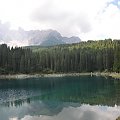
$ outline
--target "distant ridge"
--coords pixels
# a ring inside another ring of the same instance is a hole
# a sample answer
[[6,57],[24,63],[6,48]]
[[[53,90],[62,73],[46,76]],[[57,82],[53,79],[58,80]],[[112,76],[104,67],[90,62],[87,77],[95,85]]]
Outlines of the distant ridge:
[[25,43],[25,45],[29,46],[33,45],[34,47],[34,45],[47,46],[51,46],[63,44],[67,44],[78,43],[82,40],[78,37],[74,37],[76,36],[69,37],[71,38],[61,36],[61,34],[55,30],[49,29],[51,30],[41,30],[43,31],[37,30],[33,30],[25,31],[24,29],[20,28],[17,30],[8,30],[8,29],[6,30],[2,28],[1,30],[0,28],[0,43],[4,42],[5,43],[15,43],[13,44],[21,43],[21,45]]

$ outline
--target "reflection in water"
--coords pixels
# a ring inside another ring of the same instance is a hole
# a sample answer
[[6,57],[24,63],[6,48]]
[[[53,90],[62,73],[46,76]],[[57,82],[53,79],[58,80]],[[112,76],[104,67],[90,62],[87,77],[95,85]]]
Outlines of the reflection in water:
[[45,116],[43,115],[42,117],[42,115],[38,117],[25,116],[25,117],[20,120],[114,120],[116,119],[116,115],[117,117],[120,113],[119,108],[108,107],[107,110],[105,107],[99,106],[81,105],[83,106],[76,108],[71,107],[67,108],[65,108],[56,116]]
[[[120,81],[111,78],[107,79],[103,77],[99,77],[81,76],[80,77],[76,77],[44,78],[39,78],[19,80],[0,80],[0,120],[54,120],[88,120],[114,120],[120,113]],[[110,107],[107,106],[112,106]]]
[[[27,115],[20,119],[21,120],[115,120],[120,114],[120,107],[113,107],[97,106],[83,105],[80,107],[76,107],[78,108],[72,107],[65,107],[59,114],[51,116],[45,115],[33,116]],[[18,118],[15,119],[15,118],[12,120],[18,120]]]
[[28,102],[38,100],[51,100],[56,101],[71,102],[75,102],[91,104],[98,104],[105,105],[114,106],[115,104],[120,105],[120,81],[109,78],[110,79],[106,79],[102,77],[91,77],[87,76],[89,77],[73,77],[53,78],[39,78],[33,79],[17,80],[11,81],[13,80],[8,80],[0,81],[0,103],[8,103],[8,106],[11,105],[19,106],[23,103],[27,101]]

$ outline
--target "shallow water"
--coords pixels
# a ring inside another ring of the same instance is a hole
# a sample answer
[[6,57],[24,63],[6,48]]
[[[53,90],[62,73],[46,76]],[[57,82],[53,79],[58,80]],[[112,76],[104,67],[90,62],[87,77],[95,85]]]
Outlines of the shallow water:
[[12,80],[0,80],[0,120],[115,120],[120,114],[120,80],[116,80],[112,78],[97,77],[95,76],[92,77],[88,76],[81,76],[79,77],[62,77],[36,78]]

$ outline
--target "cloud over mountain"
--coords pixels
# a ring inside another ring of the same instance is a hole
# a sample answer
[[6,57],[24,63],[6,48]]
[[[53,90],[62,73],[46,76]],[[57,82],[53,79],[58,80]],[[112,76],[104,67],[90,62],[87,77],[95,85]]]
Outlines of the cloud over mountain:
[[103,39],[107,38],[118,39],[120,38],[120,32],[119,34],[120,28],[120,23],[119,25],[120,17],[120,1],[118,0],[9,0],[11,1],[5,0],[0,0],[0,19],[4,22],[9,21],[11,24],[12,29],[16,29],[20,26],[26,30],[35,30],[52,29],[56,30],[61,33],[62,36],[66,36],[68,37],[75,36],[79,36],[82,40],[95,39]]
[[24,29],[20,28],[17,30],[10,30],[8,24],[6,23],[2,24],[1,22],[0,27],[0,43],[6,43],[11,46],[23,46],[34,45],[49,46],[62,44],[66,44],[77,43],[81,41],[79,37],[74,37],[74,36],[69,38],[67,37],[62,37],[60,33],[55,30],[41,30],[43,31],[37,30],[33,30],[25,31]]

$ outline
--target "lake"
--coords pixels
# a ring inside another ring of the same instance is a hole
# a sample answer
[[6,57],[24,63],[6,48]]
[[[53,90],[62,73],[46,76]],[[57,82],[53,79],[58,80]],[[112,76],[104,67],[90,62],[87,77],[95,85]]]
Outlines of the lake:
[[120,117],[120,80],[114,79],[109,77],[109,78],[93,76],[74,76],[72,77],[68,76],[66,77],[44,77],[38,78],[16,79],[10,80],[8,79],[4,80],[0,79],[0,120],[115,120],[119,115]]

